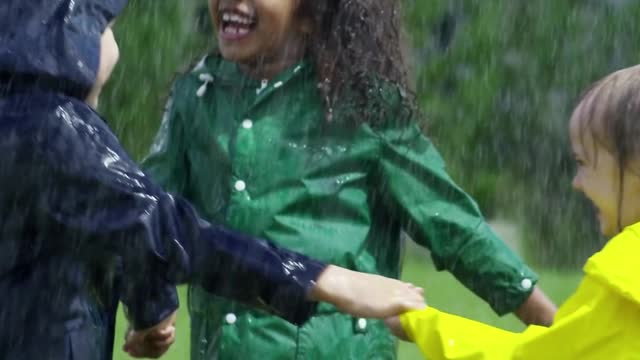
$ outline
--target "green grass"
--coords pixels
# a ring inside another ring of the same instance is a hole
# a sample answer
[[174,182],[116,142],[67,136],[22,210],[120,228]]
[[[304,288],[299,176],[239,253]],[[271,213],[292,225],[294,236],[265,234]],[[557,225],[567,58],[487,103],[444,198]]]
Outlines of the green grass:
[[[486,304],[461,285],[450,274],[436,271],[428,257],[422,252],[417,252],[412,246],[404,264],[403,278],[425,288],[426,296],[429,304],[442,310],[491,324],[508,330],[521,331],[524,327],[513,315],[498,318]],[[575,290],[581,277],[579,272],[565,272],[547,271],[543,270],[539,272],[541,278],[540,285],[544,290],[556,303],[560,304]],[[180,287],[181,305],[177,325],[178,329],[177,340],[169,352],[163,358],[169,360],[189,360],[189,319],[186,307],[186,288]],[[119,313],[116,339],[115,360],[121,360],[130,359],[121,350],[125,325],[123,317]],[[423,359],[415,345],[407,343],[401,343],[399,349],[399,360],[406,360]]]

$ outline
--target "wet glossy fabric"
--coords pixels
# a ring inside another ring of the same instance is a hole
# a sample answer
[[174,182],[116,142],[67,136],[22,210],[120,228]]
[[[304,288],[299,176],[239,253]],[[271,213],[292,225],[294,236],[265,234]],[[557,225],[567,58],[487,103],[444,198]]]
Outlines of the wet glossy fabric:
[[[118,301],[116,276],[101,276],[105,282],[92,288],[86,287],[87,278],[80,272],[77,262],[69,253],[47,258],[33,257],[40,264],[36,267],[19,262],[17,252],[28,252],[34,244],[28,242],[30,236],[23,237],[13,233],[11,222],[25,215],[23,199],[20,203],[9,206],[4,201],[0,204],[6,223],[2,226],[0,278],[0,292],[3,298],[0,302],[0,322],[6,324],[0,342],[0,351],[6,359],[33,359],[40,358],[63,359],[81,358],[94,359],[110,359],[115,328],[115,317]],[[5,100],[5,96],[16,91],[28,91],[37,88],[85,97],[94,83],[99,63],[99,40],[104,28],[125,6],[126,0],[87,0],[61,1],[37,0],[29,1],[5,0],[0,3],[0,95],[2,102],[1,120],[14,109]],[[3,163],[1,171],[13,173],[15,182],[22,181],[21,174]],[[72,298],[55,296],[59,291],[77,294]],[[95,267],[90,277],[97,276],[105,268]],[[24,218],[23,231],[34,225]],[[166,304],[174,308],[177,302],[174,296],[173,304]],[[3,187],[3,192],[11,191],[11,187]],[[4,120],[1,127],[7,129]],[[14,224],[16,231],[20,225]]]
[[187,202],[164,192],[145,175],[126,154],[104,122],[84,103],[60,94],[27,94],[0,98],[0,176],[2,215],[0,253],[0,303],[2,324],[15,324],[11,334],[39,334],[43,332],[85,326],[92,314],[83,310],[97,305],[102,298],[93,292],[102,284],[86,277],[91,273],[103,281],[107,273],[92,273],[122,257],[124,291],[121,296],[135,325],[142,328],[154,324],[167,303],[158,300],[174,301],[160,284],[190,281],[199,283],[207,291],[263,307],[295,323],[302,323],[315,307],[304,299],[324,265],[238,233],[231,232],[201,220]]
[[[355,113],[347,102],[336,113],[333,125],[324,124],[324,111],[313,68],[304,62],[294,66],[268,82],[256,81],[244,76],[235,65],[212,55],[177,81],[160,131],[145,166],[161,184],[187,197],[210,219],[325,261],[353,269],[396,277],[399,273],[403,248],[400,229],[405,229],[419,244],[430,248],[437,267],[450,271],[500,313],[510,312],[519,306],[529,294],[537,278],[496,236],[485,223],[474,201],[452,182],[436,149],[414,124],[402,123],[398,91],[388,86],[381,88],[390,105],[380,115],[384,120],[380,126],[345,126],[345,115]],[[300,328],[256,310],[206,294],[199,287],[191,287],[189,300],[192,319],[192,359],[261,359],[266,352],[276,359],[312,359],[319,358],[390,359],[395,357],[395,342],[381,323],[337,315],[332,307],[321,305],[317,316]]]
[[324,265],[307,258],[201,220],[188,202],[164,192],[129,158],[103,119],[75,95],[87,93],[98,65],[88,60],[94,57],[102,27],[124,6],[124,1],[57,0],[45,1],[3,0],[0,4],[0,136],[0,315],[0,353],[3,359],[110,359],[116,300],[122,300],[135,327],[142,328],[154,325],[177,307],[174,283],[189,281],[197,282],[207,291],[259,306],[295,323],[304,322],[316,305],[306,301],[306,296]]
[[123,9],[128,0],[3,0],[0,4],[0,66],[0,78],[5,82],[29,82],[45,88],[57,90],[81,98],[85,97],[94,84],[99,64],[100,48],[100,37],[107,24]]
[[607,244],[603,250],[590,258],[584,268],[585,277],[574,295],[559,309],[553,326],[549,328],[532,326],[522,333],[511,333],[463,318],[447,314],[431,308],[402,315],[402,323],[407,333],[419,346],[426,358],[433,360],[444,359],[493,359],[497,360],[514,359],[520,360],[547,359],[569,360],[576,359],[592,360],[609,359],[631,360],[640,358],[640,270],[636,256],[640,253],[640,223],[627,228]]

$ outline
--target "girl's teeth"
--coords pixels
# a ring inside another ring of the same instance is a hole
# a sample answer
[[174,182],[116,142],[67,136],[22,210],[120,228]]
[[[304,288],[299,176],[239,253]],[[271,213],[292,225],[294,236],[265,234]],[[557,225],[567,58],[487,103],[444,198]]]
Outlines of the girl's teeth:
[[226,22],[233,22],[245,25],[248,25],[252,23],[252,20],[245,16],[243,16],[233,13],[224,13],[222,17],[222,20]]
[[230,35],[247,35],[249,32],[249,30],[245,28],[229,26],[225,28],[224,32]]

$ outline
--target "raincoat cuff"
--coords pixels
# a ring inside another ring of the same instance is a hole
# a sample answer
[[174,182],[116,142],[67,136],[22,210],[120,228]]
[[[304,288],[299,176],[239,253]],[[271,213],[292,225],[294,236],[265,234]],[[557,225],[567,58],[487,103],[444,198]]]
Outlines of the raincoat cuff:
[[532,293],[538,281],[538,275],[528,268],[525,267],[518,275],[511,278],[506,283],[500,297],[495,299],[490,304],[492,308],[498,315],[502,316],[514,312],[522,305],[523,305]]
[[141,297],[132,304],[125,305],[125,311],[128,319],[133,329],[138,330],[147,329],[156,325],[165,319],[178,309],[179,305],[179,298],[175,286],[171,285],[166,285],[149,292],[148,297]]
[[293,324],[299,326],[303,324],[316,313],[317,306],[317,302],[309,300],[309,294],[316,285],[316,281],[321,274],[326,268],[326,264],[310,259],[305,259],[303,267],[296,267],[290,276],[296,282],[285,287],[278,288],[271,299],[266,305],[270,308],[272,312]]
[[413,342],[422,341],[427,341],[428,331],[437,329],[437,321],[438,310],[431,307],[426,307],[423,309],[406,312],[399,317],[402,329],[409,340]]

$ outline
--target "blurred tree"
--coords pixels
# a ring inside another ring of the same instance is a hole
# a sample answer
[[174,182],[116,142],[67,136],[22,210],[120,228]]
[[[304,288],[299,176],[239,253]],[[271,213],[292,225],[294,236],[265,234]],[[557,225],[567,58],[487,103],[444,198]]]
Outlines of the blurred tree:
[[[455,178],[476,197],[488,216],[505,215],[521,221],[524,237],[531,256],[542,265],[564,266],[579,264],[599,246],[595,221],[585,201],[570,190],[570,181],[573,169],[567,138],[567,121],[578,94],[593,81],[614,70],[636,63],[640,48],[640,2],[628,0],[543,0],[533,1],[511,0],[405,0],[407,28],[412,40],[417,89],[421,105],[430,119],[428,131],[444,155]],[[116,24],[115,30],[121,49],[121,61],[102,99],[101,107],[125,146],[138,160],[144,155],[158,126],[166,97],[175,74],[203,54],[213,42],[204,0],[161,1],[133,0]]]
[[179,1],[157,0],[132,0],[117,21],[114,28],[116,38],[119,44],[121,56],[119,64],[101,98],[101,109],[124,145],[136,159],[140,159],[146,152],[159,125],[165,101],[168,97],[171,84],[177,73],[186,70],[188,65],[204,54],[211,39],[203,33],[198,21],[202,22],[203,13],[202,8],[207,5],[205,0],[183,0]]
[[567,125],[571,110],[581,91],[608,72],[637,63],[640,46],[637,18],[640,12],[640,2],[620,0],[592,1],[435,0],[429,1],[405,0],[408,32],[412,35],[418,77],[417,88],[422,106],[429,118],[430,134],[444,154],[454,175],[478,200],[488,215],[505,214],[520,220],[529,253],[540,265],[567,266],[581,264],[601,243],[592,211],[580,195],[572,193],[570,184],[573,168],[568,140]]

